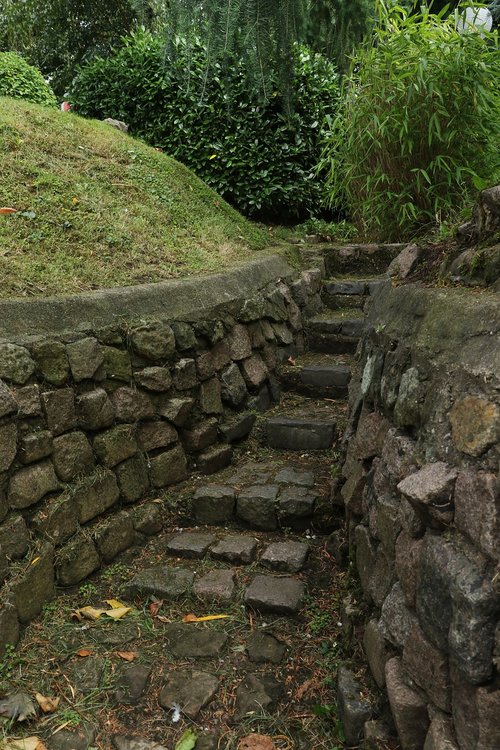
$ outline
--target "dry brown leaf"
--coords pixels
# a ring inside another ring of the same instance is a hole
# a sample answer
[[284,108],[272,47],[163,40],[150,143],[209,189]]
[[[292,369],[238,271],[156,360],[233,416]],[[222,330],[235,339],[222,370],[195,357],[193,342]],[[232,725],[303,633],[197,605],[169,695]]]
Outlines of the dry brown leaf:
[[116,654],[122,659],[126,661],[131,662],[135,660],[137,658],[138,654],[137,652],[125,651],[117,651]]
[[60,701],[60,697],[53,697],[55,698],[44,696],[40,693],[36,693],[35,698],[43,713],[52,713],[56,711],[58,707]]
[[82,648],[76,652],[76,655],[83,658],[93,655],[93,651],[91,650]]
[[97,608],[90,606],[86,606],[75,611],[75,615],[80,615],[85,618],[94,621],[100,618],[101,615],[103,614],[108,610]]
[[167,616],[158,615],[157,618],[160,622],[169,624],[170,623],[172,622],[171,618],[165,617]]
[[163,600],[158,600],[150,603],[149,608],[149,612],[152,617],[156,617],[158,613],[159,610],[163,604]]
[[267,735],[256,734],[252,734],[240,739],[238,746],[238,750],[276,750],[276,746],[271,737]]
[[318,684],[316,679],[312,678],[307,680],[299,686],[295,692],[294,698],[299,701],[313,688],[317,688]]
[[12,214],[17,212],[17,209],[9,207],[0,207],[0,215],[5,215]]

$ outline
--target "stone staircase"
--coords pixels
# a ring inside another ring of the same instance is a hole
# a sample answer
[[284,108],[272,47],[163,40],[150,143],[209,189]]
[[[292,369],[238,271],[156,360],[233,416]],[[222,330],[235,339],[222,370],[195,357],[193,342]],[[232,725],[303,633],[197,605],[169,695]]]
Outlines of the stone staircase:
[[[298,451],[328,450],[339,436],[339,411],[345,417],[345,409],[356,349],[366,326],[366,311],[372,295],[388,281],[385,269],[400,249],[401,245],[377,246],[358,246],[324,248],[319,259],[316,254],[311,258],[306,255],[307,260],[318,261],[326,277],[322,282],[321,295],[324,307],[309,318],[305,326],[305,352],[283,364],[280,373],[284,396],[277,415],[264,420],[263,431],[268,446],[275,449]],[[288,407],[286,397],[291,394],[300,394],[304,399]],[[328,401],[328,408],[322,403],[322,399]]]
[[[347,594],[345,574],[335,566],[336,551],[327,547],[324,534],[334,528],[330,468],[335,458],[332,448],[342,436],[347,417],[348,388],[355,363],[355,351],[365,326],[365,310],[375,289],[387,281],[382,273],[399,248],[352,248],[323,248],[322,310],[314,309],[304,329],[305,352],[291,352],[279,371],[283,399],[273,412],[261,412],[249,442],[241,444],[237,464],[225,468],[210,479],[201,475],[175,487],[171,515],[160,499],[138,506],[136,528],[144,537],[145,547],[125,552],[114,579],[106,570],[92,580],[90,605],[100,606],[118,599],[132,609],[123,622],[68,623],[66,613],[79,608],[83,589],[68,595],[60,613],[28,627],[23,644],[23,652],[36,647],[39,661],[51,665],[36,681],[37,691],[50,696],[55,684],[68,685],[76,705],[98,695],[107,707],[104,715],[85,708],[85,723],[76,730],[65,723],[43,736],[48,750],[91,750],[168,750],[193,726],[197,732],[196,750],[234,750],[249,747],[304,750],[357,746],[373,710],[369,700],[361,695],[351,673],[339,669],[338,695],[332,694],[331,678],[339,663],[338,644],[346,640],[341,602]],[[246,437],[256,416],[252,413],[249,425],[234,424],[235,439]],[[189,620],[190,613],[220,617],[209,623]],[[346,745],[333,727],[332,714],[342,721]],[[315,717],[314,706],[326,712],[324,722]],[[383,748],[396,748],[389,740]]]

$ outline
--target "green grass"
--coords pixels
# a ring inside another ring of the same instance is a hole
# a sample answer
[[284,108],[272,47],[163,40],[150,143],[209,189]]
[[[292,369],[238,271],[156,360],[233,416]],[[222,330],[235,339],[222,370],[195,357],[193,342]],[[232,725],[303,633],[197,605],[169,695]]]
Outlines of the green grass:
[[219,270],[248,259],[268,242],[267,234],[246,220],[185,167],[166,155],[104,124],[21,101],[0,97],[0,206],[18,209],[16,213],[0,216],[0,297],[65,294],[101,288],[149,282]]

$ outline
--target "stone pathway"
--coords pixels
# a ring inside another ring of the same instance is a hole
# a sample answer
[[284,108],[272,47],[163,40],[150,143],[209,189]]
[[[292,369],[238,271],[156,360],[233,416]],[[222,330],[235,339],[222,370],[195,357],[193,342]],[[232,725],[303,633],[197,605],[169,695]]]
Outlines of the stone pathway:
[[[210,478],[195,477],[134,509],[143,542],[119,555],[113,564],[77,588],[67,590],[45,608],[43,616],[28,626],[11,668],[0,665],[0,685],[3,693],[21,692],[59,698],[59,707],[54,713],[40,714],[30,731],[40,737],[48,750],[173,750],[189,728],[196,734],[196,744],[181,745],[181,750],[260,750],[333,750],[345,746],[338,719],[335,683],[340,664],[352,659],[351,638],[359,606],[344,566],[347,554],[342,527],[343,510],[332,506],[332,475],[340,470],[338,451],[347,416],[346,394],[353,364],[352,356],[364,324],[362,308],[376,282],[372,279],[344,279],[324,285],[325,300],[333,310],[313,319],[306,333],[311,351],[303,358],[284,363],[281,375],[286,392],[279,407],[259,418],[249,441],[240,448],[236,463]],[[348,673],[340,673],[342,718],[354,735],[369,720],[373,710]],[[87,619],[84,606],[109,610],[123,605],[130,608],[121,619],[103,613],[97,620]],[[120,550],[120,525],[107,542]]]

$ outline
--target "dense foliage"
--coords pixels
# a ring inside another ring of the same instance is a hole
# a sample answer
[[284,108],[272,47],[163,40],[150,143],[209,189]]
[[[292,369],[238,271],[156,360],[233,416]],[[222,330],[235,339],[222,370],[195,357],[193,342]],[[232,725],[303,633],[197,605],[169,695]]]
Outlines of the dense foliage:
[[138,9],[137,0],[77,0],[5,0],[0,0],[0,49],[17,51],[50,78],[54,90],[60,95],[64,94],[74,75],[76,66],[96,54],[107,54],[123,35],[128,33],[137,21],[142,22],[151,16],[150,3],[142,0]]
[[400,8],[387,13],[383,24],[377,29],[375,41],[362,47],[355,58],[351,72],[345,81],[342,103],[327,139],[320,166],[329,170],[327,184],[331,203],[336,206],[342,199],[354,219],[368,231],[377,231],[385,237],[398,236],[402,231],[450,217],[461,208],[475,188],[484,186],[498,177],[500,150],[500,58],[497,36],[477,32],[457,33],[452,16],[445,20],[426,11],[411,16]]
[[166,57],[162,40],[142,30],[128,38],[124,46],[112,57],[95,59],[83,68],[75,81],[72,97],[78,112],[91,117],[114,117],[127,121],[132,133],[180,160],[193,170],[223,197],[248,215],[285,218],[318,210],[322,203],[322,186],[314,175],[314,167],[319,157],[322,132],[337,108],[338,78],[332,63],[300,46],[294,49],[294,74],[293,113],[289,118],[285,115],[275,79],[267,100],[262,99],[256,89],[249,85],[244,62],[240,59],[227,60],[227,64],[212,61],[209,76],[206,46],[177,40],[175,54]]
[[25,99],[36,103],[51,106],[56,105],[56,99],[50,87],[46,82],[40,72],[15,53],[11,52],[0,52],[0,96],[9,96],[15,98]]

